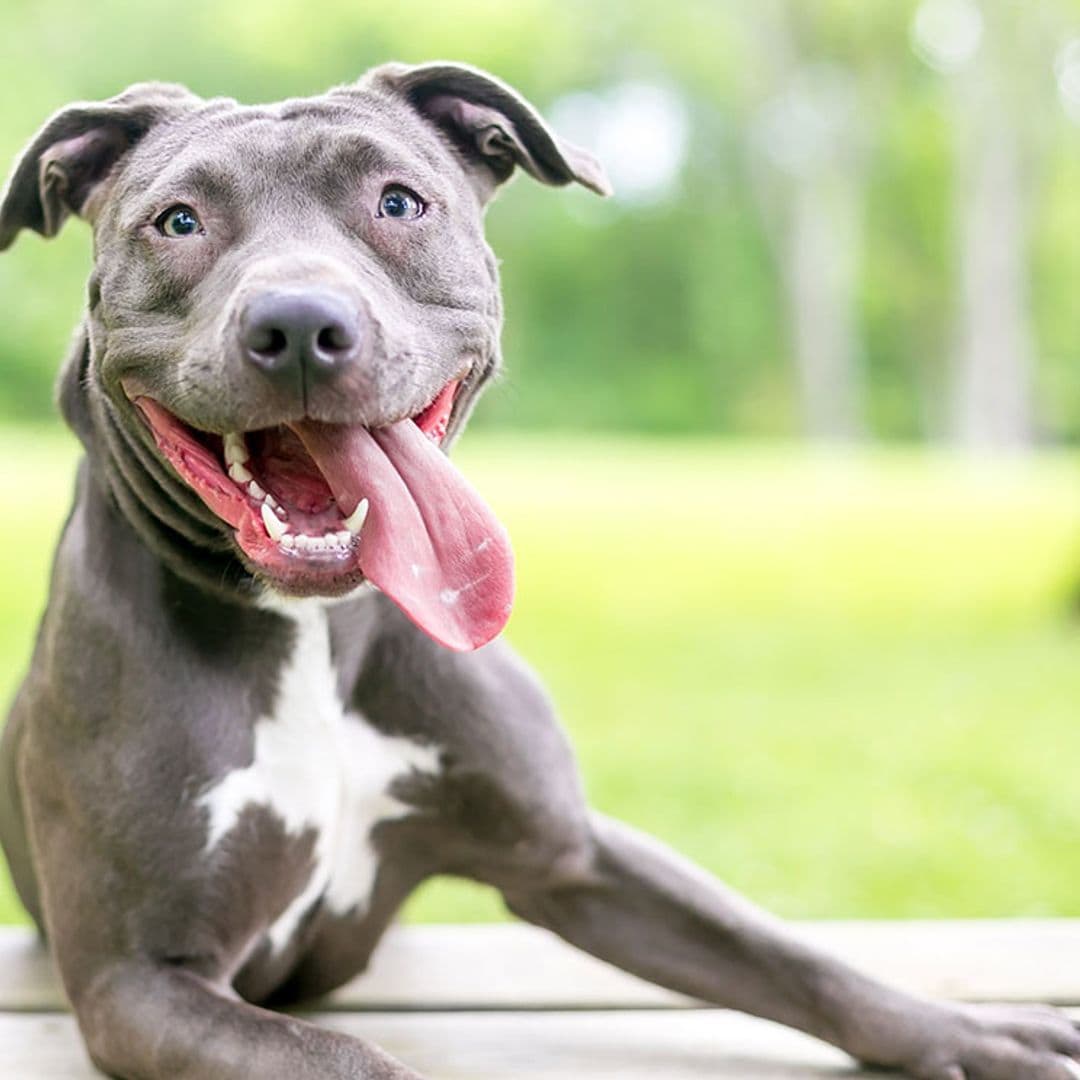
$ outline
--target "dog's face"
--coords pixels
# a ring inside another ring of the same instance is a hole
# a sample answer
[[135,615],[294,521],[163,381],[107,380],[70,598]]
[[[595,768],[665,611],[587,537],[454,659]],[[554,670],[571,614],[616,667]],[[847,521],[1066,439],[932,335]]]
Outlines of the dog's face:
[[392,64],[322,96],[263,108],[199,99],[181,88],[148,83],[100,105],[71,106],[47,124],[17,167],[0,206],[0,248],[25,226],[51,236],[71,211],[95,223],[95,263],[89,289],[85,391],[93,400],[90,413],[144,468],[136,487],[144,504],[179,509],[233,545],[249,571],[283,593],[336,595],[371,579],[434,637],[455,648],[474,647],[498,633],[508,613],[513,577],[504,530],[442,452],[498,363],[501,312],[495,263],[482,235],[482,207],[517,164],[547,183],[581,182],[602,192],[606,182],[591,158],[557,141],[527,104],[493,78],[464,67],[441,64],[412,68]]

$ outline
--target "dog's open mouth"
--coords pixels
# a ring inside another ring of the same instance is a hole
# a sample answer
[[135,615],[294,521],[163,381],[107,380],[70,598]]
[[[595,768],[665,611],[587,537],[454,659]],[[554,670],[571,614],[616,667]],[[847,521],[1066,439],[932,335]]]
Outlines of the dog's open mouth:
[[133,398],[149,425],[161,454],[210,509],[233,529],[236,541],[252,568],[285,593],[335,595],[366,578],[388,595],[426,633],[448,647],[462,651],[479,647],[499,633],[508,618],[513,592],[512,556],[505,530],[474,489],[438,447],[445,434],[458,383],[449,383],[419,415],[381,428],[303,420],[254,431],[216,435],[194,429],[150,397]]

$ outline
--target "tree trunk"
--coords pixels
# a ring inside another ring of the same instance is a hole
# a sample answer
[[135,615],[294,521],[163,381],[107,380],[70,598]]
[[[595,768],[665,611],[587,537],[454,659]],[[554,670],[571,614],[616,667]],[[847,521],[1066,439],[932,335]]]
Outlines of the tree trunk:
[[1022,149],[1015,128],[1000,111],[994,110],[993,124],[978,124],[981,137],[970,140],[969,156],[959,171],[960,273],[961,292],[957,331],[958,345],[954,392],[954,431],[957,441],[968,447],[1007,450],[1028,447],[1033,439],[1032,386],[1035,353],[1030,318],[1028,283],[1028,194],[1023,176]]
[[854,169],[846,173],[826,168],[792,185],[788,227],[782,241],[782,257],[792,348],[797,369],[805,430],[813,438],[848,441],[861,435],[859,370],[861,355],[856,308],[857,263],[861,229],[860,197]]
[[1021,33],[1012,23],[1014,15],[997,5],[988,5],[984,46],[969,70],[957,77],[954,122],[956,152],[955,191],[959,293],[955,328],[952,400],[952,433],[956,442],[968,448],[1008,452],[1030,447],[1034,437],[1033,400],[1036,348],[1030,310],[1028,246],[1033,175],[1040,155],[1038,96],[1029,82],[1038,70],[1038,35]]

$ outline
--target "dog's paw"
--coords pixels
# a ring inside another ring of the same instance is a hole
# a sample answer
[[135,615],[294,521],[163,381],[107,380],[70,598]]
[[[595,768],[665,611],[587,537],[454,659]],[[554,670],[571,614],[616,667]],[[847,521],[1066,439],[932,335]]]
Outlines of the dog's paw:
[[1065,1013],[1049,1006],[963,1006],[950,1011],[952,1017],[930,1041],[923,1054],[909,1066],[910,1073],[921,1080],[1080,1080],[1080,1029]]

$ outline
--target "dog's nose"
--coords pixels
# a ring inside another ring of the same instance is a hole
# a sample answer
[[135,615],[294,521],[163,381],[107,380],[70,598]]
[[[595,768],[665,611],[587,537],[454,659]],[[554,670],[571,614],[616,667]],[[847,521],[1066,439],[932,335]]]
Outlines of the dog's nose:
[[314,374],[340,368],[352,362],[360,352],[361,331],[359,314],[345,299],[332,292],[319,290],[278,291],[260,293],[249,301],[240,319],[240,344],[244,358],[266,372],[284,372],[291,369],[307,368]]

